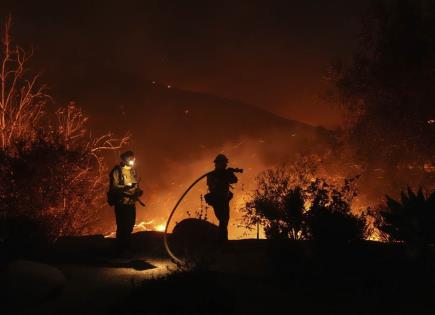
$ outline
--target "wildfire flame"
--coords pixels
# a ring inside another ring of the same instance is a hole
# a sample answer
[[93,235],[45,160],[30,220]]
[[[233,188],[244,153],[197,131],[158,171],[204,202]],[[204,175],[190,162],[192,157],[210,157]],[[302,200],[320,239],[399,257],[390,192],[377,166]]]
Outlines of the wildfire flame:
[[[155,223],[155,220],[152,220],[148,221],[141,221],[134,225],[133,232],[133,233],[138,232],[151,231],[164,232],[166,228],[166,223]],[[112,238],[116,236],[116,231],[113,231],[103,237],[107,238]]]
[[166,224],[160,224],[155,226],[155,231],[164,232],[166,228]]

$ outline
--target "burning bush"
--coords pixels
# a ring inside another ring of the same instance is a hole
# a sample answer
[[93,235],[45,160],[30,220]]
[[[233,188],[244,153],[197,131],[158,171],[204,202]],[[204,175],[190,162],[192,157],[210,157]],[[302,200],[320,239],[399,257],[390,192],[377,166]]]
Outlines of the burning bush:
[[[25,233],[31,235],[30,230],[23,231],[19,225],[10,224],[24,219],[33,225],[33,231],[46,240],[50,240],[62,235],[76,235],[95,231],[98,213],[105,201],[106,177],[103,159],[97,152],[104,149],[101,141],[111,144],[111,140],[109,136],[95,140],[86,138],[83,127],[84,119],[72,129],[62,124],[62,117],[67,116],[66,125],[70,125],[70,118],[84,117],[77,107],[70,105],[66,109],[62,109],[57,112],[59,123],[56,128],[40,131],[39,137],[28,141],[16,142],[5,150],[0,151],[0,167],[3,175],[0,181],[0,194],[1,198],[0,209],[4,223],[2,230],[3,236],[9,238],[18,233]],[[65,130],[69,130],[69,134],[65,136]]]
[[408,192],[402,192],[400,202],[388,196],[386,202],[380,210],[380,215],[376,223],[377,228],[388,235],[391,241],[400,241],[410,243],[435,244],[435,190],[426,196],[421,188],[416,194],[412,189],[408,188]]
[[343,185],[336,185],[325,179],[316,178],[312,179],[312,170],[304,168],[292,166],[289,170],[284,167],[268,170],[258,177],[258,188],[254,193],[251,201],[246,204],[244,217],[246,226],[251,228],[257,224],[262,224],[267,238],[311,239],[316,240],[355,240],[364,238],[366,229],[366,219],[364,215],[356,216],[351,213],[351,205],[353,198],[358,194],[354,183],[357,178],[345,179]]
[[25,67],[29,56],[22,49],[12,44],[9,33],[11,20],[7,20],[2,40],[3,48],[1,57],[0,82],[0,167],[2,175],[0,179],[0,238],[15,241],[51,240],[62,235],[82,234],[94,230],[98,212],[103,204],[106,184],[105,168],[102,154],[104,150],[118,149],[127,139],[116,140],[109,134],[94,139],[85,127],[87,118],[74,103],[59,109],[53,114],[43,112],[50,99],[43,87],[37,83],[37,76],[29,77]]

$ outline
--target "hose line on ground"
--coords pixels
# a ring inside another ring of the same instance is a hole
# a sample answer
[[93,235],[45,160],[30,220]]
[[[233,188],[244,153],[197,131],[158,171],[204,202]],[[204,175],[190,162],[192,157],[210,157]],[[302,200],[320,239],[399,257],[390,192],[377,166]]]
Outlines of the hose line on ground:
[[168,243],[168,236],[167,234],[169,225],[172,218],[176,210],[181,202],[190,190],[200,181],[205,177],[209,175],[212,172],[209,172],[201,176],[193,182],[181,196],[175,205],[170,214],[167,221],[164,234],[164,245],[167,252],[170,257],[177,263],[181,264],[183,263],[181,259],[177,258],[176,256],[171,250]]

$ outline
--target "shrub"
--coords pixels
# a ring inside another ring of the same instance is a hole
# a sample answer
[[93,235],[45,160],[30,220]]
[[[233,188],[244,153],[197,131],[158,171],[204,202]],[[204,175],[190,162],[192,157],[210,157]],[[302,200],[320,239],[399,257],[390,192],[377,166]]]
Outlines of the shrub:
[[249,228],[256,227],[258,224],[263,226],[267,238],[281,238],[302,239],[307,238],[304,221],[305,199],[303,189],[300,187],[309,185],[311,179],[316,171],[319,158],[316,156],[305,156],[297,159],[291,164],[266,170],[257,177],[257,188],[253,193],[252,198],[242,210],[244,213],[244,225]]
[[299,186],[292,178],[305,178],[291,173],[283,168],[276,168],[265,172],[258,177],[258,188],[254,193],[251,201],[247,203],[244,209],[244,222],[249,229],[257,224],[262,224],[267,238],[278,239],[301,239],[347,241],[363,239],[366,233],[366,219],[364,215],[358,216],[351,213],[352,200],[357,194],[355,182],[358,177],[346,179],[342,185],[332,184],[326,179],[316,178],[312,180],[301,180]]
[[351,241],[352,240],[364,239],[366,228],[366,220],[364,215],[358,216],[351,213],[351,201],[356,196],[356,192],[352,186],[354,179],[345,179],[344,184],[340,187],[336,187],[329,184],[325,180],[315,179],[307,189],[311,205],[307,212],[307,224],[309,228],[311,239],[325,241],[330,240],[334,241],[345,240]]
[[0,171],[2,175],[0,179],[0,239],[20,243],[24,240],[30,241],[41,240],[50,241],[60,236],[87,233],[94,230],[99,211],[104,203],[107,176],[102,151],[119,149],[127,140],[128,136],[116,141],[109,133],[95,139],[86,127],[87,119],[80,108],[72,102],[67,106],[59,108],[55,113],[45,111],[47,103],[52,99],[46,93],[45,86],[38,83],[38,75],[32,76],[26,67],[29,56],[24,50],[12,42],[10,34],[11,18],[5,23],[0,54],[0,72],[6,75],[0,75]]
[[[3,175],[0,179],[0,218],[1,224],[0,235],[6,239],[16,239],[19,233],[28,233],[33,230],[35,238],[45,238],[48,242],[62,235],[77,235],[95,232],[99,229],[97,223],[99,216],[99,212],[105,203],[106,179],[106,170],[102,157],[98,152],[104,149],[101,140],[97,141],[87,137],[84,128],[85,119],[80,109],[71,103],[68,107],[57,112],[58,124],[54,124],[48,129],[40,131],[38,138],[14,143],[5,150],[0,150],[0,167]],[[12,225],[7,222],[15,222],[20,219],[33,221],[35,229],[26,230],[18,224]],[[113,140],[108,136],[99,139],[104,139],[106,146]],[[75,123],[74,128],[70,128],[72,119]],[[66,129],[69,133],[65,135]]]

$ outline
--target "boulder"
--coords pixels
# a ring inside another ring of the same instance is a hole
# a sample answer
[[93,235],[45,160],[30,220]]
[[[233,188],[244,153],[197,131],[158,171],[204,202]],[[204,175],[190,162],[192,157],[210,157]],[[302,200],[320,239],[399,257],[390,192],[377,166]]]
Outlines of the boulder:
[[219,247],[218,238],[218,227],[210,222],[201,219],[189,218],[177,223],[169,239],[169,244],[174,252],[178,255],[185,256],[187,255],[195,257],[204,257],[215,251]]

